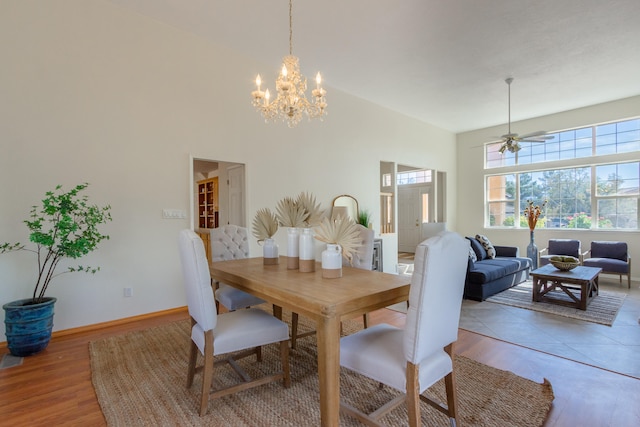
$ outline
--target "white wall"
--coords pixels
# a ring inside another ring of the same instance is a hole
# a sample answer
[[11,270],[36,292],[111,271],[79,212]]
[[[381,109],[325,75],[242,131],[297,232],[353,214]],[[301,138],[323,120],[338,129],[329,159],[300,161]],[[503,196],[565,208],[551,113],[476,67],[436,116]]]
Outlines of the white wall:
[[[356,196],[361,206],[374,212],[374,225],[379,219],[379,161],[384,160],[400,163],[419,164],[449,172],[449,201],[455,201],[455,135],[334,90],[327,73],[329,115],[324,122],[302,123],[293,130],[282,124],[266,125],[249,104],[253,77],[261,70],[273,68],[281,58],[274,58],[274,64],[257,64],[219,46],[99,0],[4,1],[0,5],[0,188],[0,241],[26,241],[28,232],[23,223],[31,206],[38,203],[46,191],[61,183],[66,188],[85,181],[91,184],[87,192],[95,204],[111,204],[114,221],[103,229],[112,238],[81,262],[103,268],[94,276],[67,274],[54,279],[49,295],[58,297],[54,330],[66,329],[185,305],[177,247],[177,232],[189,226],[189,220],[162,220],[162,208],[189,210],[189,157],[246,163],[247,224],[260,207],[274,207],[277,199],[309,190],[326,208],[334,196],[346,193]],[[30,296],[35,275],[35,259],[27,252],[0,255],[0,304]],[[123,298],[123,287],[133,287],[134,297]],[[455,208],[450,202],[448,223],[454,224]],[[251,251],[259,253],[255,241]]]
[[[457,138],[458,146],[458,180],[457,199],[458,217],[457,230],[464,235],[486,234],[494,244],[519,246],[521,254],[526,254],[526,247],[529,242],[529,229],[516,230],[498,229],[484,229],[483,203],[484,193],[483,144],[506,132],[506,125],[459,134]],[[544,129],[549,132],[640,116],[640,95],[616,101],[519,122],[512,123],[512,129],[520,135]],[[588,250],[592,240],[604,240],[627,241],[632,259],[632,278],[640,278],[640,263],[633,260],[640,252],[640,231],[552,230],[542,229],[535,232],[536,243],[540,250],[547,246],[548,238],[571,238],[580,240],[584,251]],[[628,160],[640,160],[636,152],[635,157]]]

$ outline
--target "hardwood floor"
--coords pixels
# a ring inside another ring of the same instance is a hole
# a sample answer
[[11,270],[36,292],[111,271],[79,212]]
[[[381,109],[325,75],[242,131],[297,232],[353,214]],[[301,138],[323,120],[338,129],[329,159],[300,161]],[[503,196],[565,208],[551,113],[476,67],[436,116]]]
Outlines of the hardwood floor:
[[[7,422],[16,426],[53,426],[64,425],[87,426],[104,426],[105,422],[96,399],[91,380],[88,342],[98,339],[131,331],[143,329],[187,318],[186,310],[93,330],[82,331],[75,334],[55,337],[46,350],[39,354],[24,359],[24,363],[20,366],[0,370],[0,424]],[[545,377],[553,384],[555,400],[545,426],[631,426],[640,425],[640,407],[637,403],[637,398],[640,394],[640,380],[596,368],[462,330],[461,329],[455,352],[500,369],[508,370],[540,383]],[[385,322],[401,326],[404,322],[405,314],[385,309],[371,313],[371,324]],[[0,349],[0,355],[7,353],[6,349]]]

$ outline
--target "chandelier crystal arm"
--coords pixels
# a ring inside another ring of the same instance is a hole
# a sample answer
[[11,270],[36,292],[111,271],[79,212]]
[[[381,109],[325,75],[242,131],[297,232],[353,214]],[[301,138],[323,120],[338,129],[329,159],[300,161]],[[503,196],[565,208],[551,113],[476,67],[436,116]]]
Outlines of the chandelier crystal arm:
[[292,43],[293,37],[293,32],[292,27],[293,29],[292,16],[292,0],[289,0],[289,55],[291,56],[293,55],[292,51],[293,41]]
[[292,54],[293,36],[292,0],[289,0],[289,55],[284,57],[282,68],[276,80],[276,97],[271,103],[268,89],[263,92],[261,88],[262,80],[259,74],[256,79],[256,90],[252,91],[252,104],[263,116],[267,122],[279,119],[287,123],[289,127],[295,127],[305,113],[309,119],[316,118],[322,119],[326,112],[327,103],[325,98],[326,92],[321,86],[322,80],[319,72],[316,76],[316,88],[312,90],[313,101],[309,102],[306,97],[307,83],[306,77],[300,73],[299,59]]

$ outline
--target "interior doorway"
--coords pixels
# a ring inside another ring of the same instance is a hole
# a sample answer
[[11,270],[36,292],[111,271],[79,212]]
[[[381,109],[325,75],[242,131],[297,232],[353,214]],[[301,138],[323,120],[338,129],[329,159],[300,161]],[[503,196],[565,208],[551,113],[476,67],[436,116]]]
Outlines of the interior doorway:
[[422,224],[429,221],[429,187],[422,185],[414,186],[402,186],[398,187],[398,252],[415,252],[415,248],[419,245],[422,240]]
[[[245,174],[245,165],[240,163],[196,158],[192,158],[192,178],[191,182],[192,208],[191,214],[192,222],[192,228],[196,231],[208,232],[209,229],[227,224],[231,224],[246,227]],[[217,182],[217,187],[211,198],[205,200],[206,206],[203,206],[203,198],[199,193],[199,184],[208,181]],[[201,222],[202,215],[215,215],[215,222]]]

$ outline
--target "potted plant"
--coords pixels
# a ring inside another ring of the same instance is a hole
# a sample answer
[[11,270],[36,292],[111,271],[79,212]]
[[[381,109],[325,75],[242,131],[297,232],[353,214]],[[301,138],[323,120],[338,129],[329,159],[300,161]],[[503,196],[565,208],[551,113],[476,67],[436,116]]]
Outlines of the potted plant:
[[18,356],[25,356],[37,353],[45,348],[49,342],[53,325],[53,308],[56,298],[44,296],[52,280],[62,274],[72,272],[82,272],[94,274],[101,268],[88,266],[70,266],[64,271],[56,272],[59,262],[64,258],[77,259],[94,250],[101,241],[110,237],[99,232],[98,226],[111,220],[110,206],[99,207],[88,203],[88,196],[79,194],[89,185],[85,182],[66,192],[62,191],[62,186],[58,185],[55,190],[47,192],[40,208],[33,206],[28,219],[24,221],[30,231],[29,240],[35,245],[35,249],[28,249],[25,245],[18,243],[4,243],[0,245],[0,253],[23,250],[36,253],[37,278],[31,298],[23,299],[4,304],[7,342],[11,354]]
[[358,213],[358,218],[357,222],[365,227],[370,228],[371,213],[368,210],[364,209],[365,210],[360,210]]

